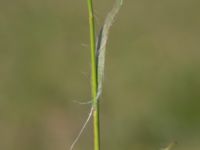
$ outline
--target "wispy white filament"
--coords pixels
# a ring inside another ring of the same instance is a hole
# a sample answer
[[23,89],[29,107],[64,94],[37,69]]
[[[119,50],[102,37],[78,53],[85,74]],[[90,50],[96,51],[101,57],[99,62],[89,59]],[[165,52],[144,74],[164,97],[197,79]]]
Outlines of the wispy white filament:
[[88,116],[81,129],[79,132],[79,133],[75,139],[70,147],[70,150],[72,150],[79,139],[81,135],[86,127],[93,113],[93,108],[92,106]]
[[108,33],[109,35],[110,28],[112,25],[114,21],[114,19],[120,8],[122,4],[123,0],[116,0],[116,3],[115,3],[113,8],[108,14],[106,18],[103,26],[101,30],[100,31],[98,38],[97,45],[97,66],[98,84],[98,88],[97,92],[98,98],[101,95],[102,91],[103,80],[104,76],[105,60],[106,46],[108,38]]

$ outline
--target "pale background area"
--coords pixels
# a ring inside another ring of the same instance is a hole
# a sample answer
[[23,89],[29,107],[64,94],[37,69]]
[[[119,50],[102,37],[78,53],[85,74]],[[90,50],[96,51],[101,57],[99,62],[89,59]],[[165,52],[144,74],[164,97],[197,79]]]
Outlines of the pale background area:
[[[200,0],[124,0],[124,4],[111,30],[107,49],[105,78],[103,94],[101,101],[101,134],[102,150],[157,150],[174,141],[179,143],[173,150],[200,150],[200,144],[200,18]],[[90,101],[90,60],[89,39],[88,21],[86,0],[0,0],[0,150],[67,150],[80,129],[89,112],[90,106],[77,104],[73,101]],[[103,22],[105,16],[112,6],[114,0],[94,0],[97,25],[97,30]],[[92,128],[91,121],[74,150],[92,150]]]

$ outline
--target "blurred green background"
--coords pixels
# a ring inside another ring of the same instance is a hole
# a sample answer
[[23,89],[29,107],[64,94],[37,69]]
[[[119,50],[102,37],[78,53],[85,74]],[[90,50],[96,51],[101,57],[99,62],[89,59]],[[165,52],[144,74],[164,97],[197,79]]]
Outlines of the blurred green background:
[[[200,0],[194,0],[124,0],[124,4],[111,30],[107,49],[105,78],[103,95],[101,101],[101,133],[102,150],[158,150],[174,141],[178,142],[175,150],[200,150],[200,144],[200,38]],[[79,1],[71,0],[0,0],[0,149],[5,150],[67,150],[79,131],[88,114],[90,106],[77,104],[73,101],[90,101],[90,58],[88,20],[86,0]],[[94,0],[97,29],[101,26],[107,13],[111,8],[114,0]],[[77,150],[92,149],[92,127],[90,123],[75,148]]]

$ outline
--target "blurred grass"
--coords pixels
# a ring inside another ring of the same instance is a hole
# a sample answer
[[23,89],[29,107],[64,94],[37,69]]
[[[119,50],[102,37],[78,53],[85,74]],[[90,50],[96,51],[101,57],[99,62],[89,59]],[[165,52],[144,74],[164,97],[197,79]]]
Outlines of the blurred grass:
[[[106,65],[105,88],[101,104],[102,134],[102,149],[136,149],[147,150],[160,149],[175,140],[179,142],[175,149],[182,150],[198,150],[200,146],[198,142],[200,135],[199,103],[200,96],[199,92],[200,86],[200,62],[199,58],[200,52],[200,29],[199,11],[200,2],[196,0],[183,0],[153,1],[126,0],[113,27],[109,38]],[[90,99],[89,60],[89,44],[87,9],[85,1],[60,0],[56,1],[37,0],[33,1],[29,0],[1,0],[0,5],[0,134],[0,149],[9,150],[25,150],[29,149],[48,150],[68,148],[88,113],[89,106],[83,106],[73,103],[73,99],[82,101]],[[97,21],[99,27],[112,5],[113,1],[95,1]],[[76,149],[91,149],[91,131],[88,127]]]

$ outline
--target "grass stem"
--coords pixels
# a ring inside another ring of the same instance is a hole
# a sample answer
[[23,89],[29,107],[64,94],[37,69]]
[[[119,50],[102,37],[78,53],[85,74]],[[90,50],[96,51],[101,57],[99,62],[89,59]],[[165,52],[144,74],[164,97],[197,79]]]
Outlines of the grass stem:
[[96,38],[95,29],[94,15],[93,10],[93,2],[92,0],[88,0],[88,7],[89,21],[90,39],[91,58],[91,90],[93,102],[93,121],[94,143],[94,150],[100,150],[100,134],[99,117],[99,104],[96,98],[97,94],[98,82],[97,68],[96,51],[96,41],[95,36]]

